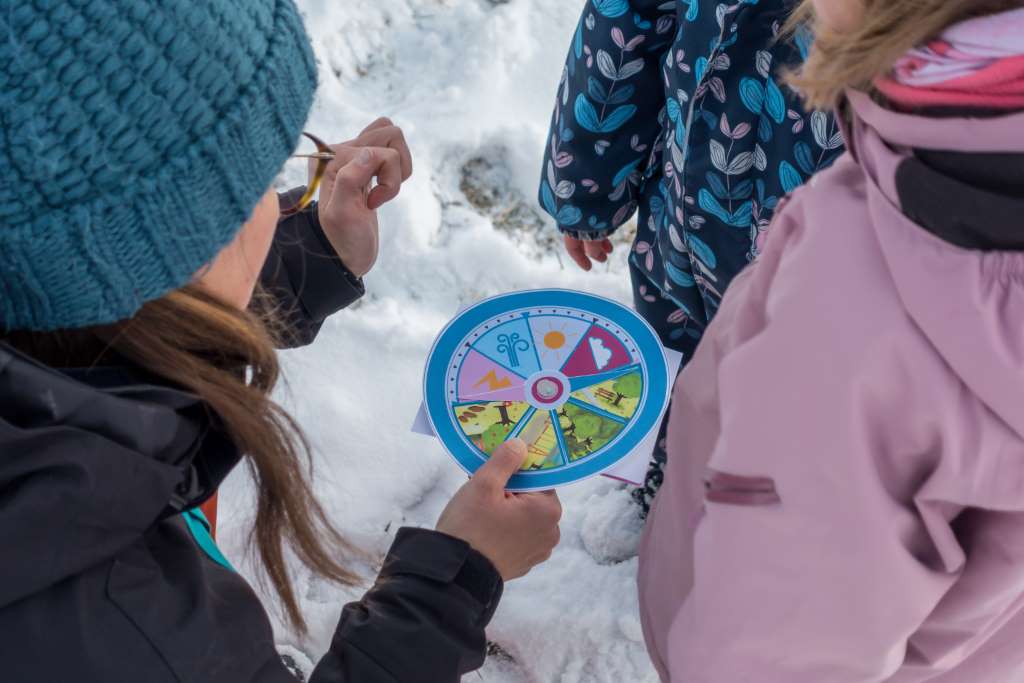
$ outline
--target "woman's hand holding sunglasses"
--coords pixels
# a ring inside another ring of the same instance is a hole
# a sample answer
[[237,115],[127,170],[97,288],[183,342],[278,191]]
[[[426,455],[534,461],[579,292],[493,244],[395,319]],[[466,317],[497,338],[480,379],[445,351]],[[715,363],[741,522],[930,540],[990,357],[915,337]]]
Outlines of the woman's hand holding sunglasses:
[[318,215],[323,230],[343,263],[356,277],[362,277],[371,270],[377,259],[379,247],[379,229],[377,210],[398,196],[402,185],[412,174],[412,156],[402,131],[387,118],[381,118],[369,126],[354,140],[329,146],[336,156],[328,165],[320,188]]

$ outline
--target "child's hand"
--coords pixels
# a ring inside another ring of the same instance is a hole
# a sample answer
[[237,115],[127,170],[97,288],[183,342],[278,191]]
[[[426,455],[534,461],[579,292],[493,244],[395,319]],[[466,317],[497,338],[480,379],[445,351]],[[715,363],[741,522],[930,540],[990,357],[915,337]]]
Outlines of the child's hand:
[[585,241],[576,239],[566,235],[564,239],[566,249],[571,258],[585,271],[589,271],[593,268],[591,259],[603,263],[607,261],[608,255],[613,252],[613,246],[609,238],[598,241]]
[[397,197],[403,183],[412,175],[412,158],[402,130],[383,117],[372,124],[354,140],[331,146],[337,156],[327,168],[320,190],[318,213],[322,228],[342,262],[358,278],[368,273],[376,261],[379,247],[379,226],[376,212],[382,206]]
[[547,560],[560,539],[559,522],[563,510],[555,492],[515,494],[505,492],[509,478],[519,470],[527,456],[527,448],[521,440],[516,439],[502,444],[492,456],[456,494],[443,512],[437,525],[437,530],[466,541],[475,549],[488,558],[506,581],[524,576],[535,566]]

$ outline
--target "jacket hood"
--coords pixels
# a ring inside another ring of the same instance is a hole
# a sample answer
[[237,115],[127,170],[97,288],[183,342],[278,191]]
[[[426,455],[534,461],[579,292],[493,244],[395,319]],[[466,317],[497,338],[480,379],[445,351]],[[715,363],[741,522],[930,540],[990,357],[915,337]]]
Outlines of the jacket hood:
[[[921,158],[938,152],[963,160],[991,154],[1015,159],[1018,172],[1024,162],[1024,113],[987,118],[935,118],[893,113],[861,93],[848,93],[852,119],[847,136],[852,154],[865,170],[868,182],[868,201],[877,236],[896,287],[910,317],[965,385],[1015,432],[1024,436],[1024,277],[1024,184],[1005,177],[985,182],[953,177],[931,168],[918,172]],[[908,205],[919,206],[920,210],[907,211]]]
[[[159,520],[204,502],[237,460],[233,447],[211,427],[207,410],[196,397],[174,389],[145,383],[129,370],[103,369],[65,373],[42,365],[0,343],[0,547],[7,549],[0,564],[0,608],[114,556]],[[196,457],[210,449],[229,455],[221,467],[210,467],[217,459]]]

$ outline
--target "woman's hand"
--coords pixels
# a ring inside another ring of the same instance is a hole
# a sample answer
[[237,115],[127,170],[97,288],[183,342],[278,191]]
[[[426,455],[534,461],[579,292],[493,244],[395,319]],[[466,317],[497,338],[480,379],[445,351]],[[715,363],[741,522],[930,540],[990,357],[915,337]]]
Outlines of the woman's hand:
[[563,510],[555,492],[514,494],[504,491],[508,481],[521,467],[528,455],[526,445],[517,439],[505,443],[496,450],[492,456],[456,494],[443,512],[437,525],[437,530],[466,541],[475,549],[489,559],[506,581],[524,576],[535,566],[547,560],[560,539],[559,522]]
[[613,245],[609,239],[594,241],[584,241],[565,235],[564,240],[566,250],[572,259],[585,271],[589,271],[593,268],[591,259],[603,263],[607,261],[608,256],[613,250]]
[[402,131],[387,118],[381,118],[369,126],[354,140],[330,146],[337,156],[327,168],[320,190],[318,213],[321,225],[329,241],[346,267],[357,277],[362,277],[371,270],[377,259],[379,247],[378,209],[398,196],[402,185],[412,174],[412,157]]

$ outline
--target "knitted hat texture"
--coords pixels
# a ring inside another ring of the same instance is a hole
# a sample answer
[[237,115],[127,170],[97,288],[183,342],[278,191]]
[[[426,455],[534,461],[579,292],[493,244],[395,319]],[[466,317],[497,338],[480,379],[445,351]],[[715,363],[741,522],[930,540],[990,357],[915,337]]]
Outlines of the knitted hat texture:
[[235,236],[294,149],[311,106],[316,85],[316,65],[302,21],[292,0],[0,0],[0,330],[55,330],[107,323],[131,317],[143,304],[185,284]]

